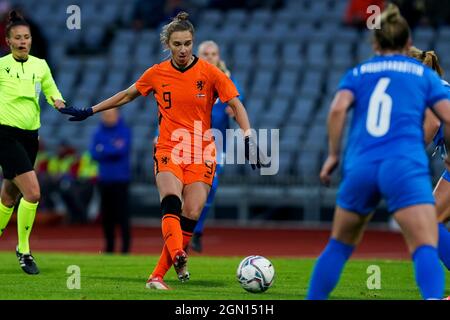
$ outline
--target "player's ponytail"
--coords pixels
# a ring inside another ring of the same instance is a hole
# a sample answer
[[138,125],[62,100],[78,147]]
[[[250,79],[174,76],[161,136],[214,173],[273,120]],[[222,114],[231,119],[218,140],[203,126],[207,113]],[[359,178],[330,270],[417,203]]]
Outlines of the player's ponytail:
[[404,48],[407,43],[411,33],[408,23],[400,13],[399,8],[395,5],[391,3],[387,7],[382,13],[379,19],[380,24],[380,28],[374,30],[374,40],[378,46],[382,50],[400,50]]
[[15,10],[13,10],[9,12],[8,21],[6,27],[6,35],[9,39],[11,29],[16,26],[25,26],[29,27],[29,25],[28,23],[23,17],[20,13]]
[[227,67],[225,62],[223,60],[219,60],[217,64],[217,67],[229,77],[230,77],[231,73]]
[[170,37],[173,32],[182,31],[189,31],[194,37],[194,28],[191,22],[188,20],[189,14],[185,12],[179,12],[172,20],[171,22],[163,26],[162,31],[160,34],[160,40],[165,49],[168,49],[168,45]]
[[440,66],[438,57],[434,51],[423,51],[413,46],[409,49],[408,55],[420,61],[434,70],[442,77],[444,73],[442,67]]

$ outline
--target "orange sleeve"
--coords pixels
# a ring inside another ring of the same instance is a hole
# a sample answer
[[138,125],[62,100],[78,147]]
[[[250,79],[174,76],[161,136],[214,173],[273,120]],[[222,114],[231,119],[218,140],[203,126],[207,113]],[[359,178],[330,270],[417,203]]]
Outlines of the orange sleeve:
[[141,95],[146,96],[152,91],[153,91],[154,87],[152,84],[153,83],[153,79],[155,72],[155,66],[152,66],[143,73],[140,78],[136,81],[135,85],[137,90],[139,91]]
[[223,72],[215,66],[212,66],[211,69],[214,75],[214,87],[218,94],[221,101],[225,103],[232,99],[239,96],[239,93],[236,87],[229,77]]

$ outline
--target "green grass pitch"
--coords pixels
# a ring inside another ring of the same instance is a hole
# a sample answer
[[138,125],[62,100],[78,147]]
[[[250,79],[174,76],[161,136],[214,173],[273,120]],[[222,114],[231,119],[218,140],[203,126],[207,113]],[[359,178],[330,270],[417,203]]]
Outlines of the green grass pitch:
[[[275,267],[276,277],[274,285],[267,292],[259,294],[248,293],[241,288],[236,279],[235,274],[237,266],[243,257],[211,257],[195,256],[190,259],[189,268],[192,276],[189,282],[181,283],[176,279],[174,270],[170,270],[166,278],[167,284],[176,290],[169,291],[145,290],[145,282],[149,273],[156,262],[157,256],[122,256],[83,254],[36,253],[36,260],[42,272],[36,276],[27,275],[21,271],[14,252],[0,252],[0,280],[1,286],[0,299],[87,299],[91,300],[104,299],[152,299],[165,300],[198,299],[227,300],[231,299],[242,300],[275,300],[304,299],[314,260],[308,259],[269,258]],[[363,260],[351,260],[347,265],[338,287],[332,294],[331,299],[421,299],[414,281],[412,265],[409,261]],[[371,275],[366,272],[370,265],[378,265],[381,273],[381,289],[370,290],[366,287],[368,279]],[[68,268],[73,265],[80,267],[80,289],[68,289],[67,282],[72,283],[69,278],[74,275],[68,272]],[[450,294],[450,279],[447,275],[446,284],[446,295]]]

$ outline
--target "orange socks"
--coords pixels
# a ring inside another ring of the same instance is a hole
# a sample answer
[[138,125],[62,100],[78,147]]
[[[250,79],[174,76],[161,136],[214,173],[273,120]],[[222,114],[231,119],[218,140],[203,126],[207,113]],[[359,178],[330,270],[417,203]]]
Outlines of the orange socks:
[[183,248],[183,237],[181,228],[180,224],[180,220],[179,216],[172,214],[165,214],[162,219],[162,227],[163,239],[173,261],[177,252]]
[[[167,241],[166,241],[157,265],[153,271],[152,274],[153,277],[159,276],[160,277],[164,277],[164,276],[173,264],[173,259]],[[180,231],[182,231],[182,246],[183,250],[186,250],[193,233],[193,231],[197,222],[196,220],[192,220],[182,216],[180,220]],[[163,218],[163,222],[168,219]]]

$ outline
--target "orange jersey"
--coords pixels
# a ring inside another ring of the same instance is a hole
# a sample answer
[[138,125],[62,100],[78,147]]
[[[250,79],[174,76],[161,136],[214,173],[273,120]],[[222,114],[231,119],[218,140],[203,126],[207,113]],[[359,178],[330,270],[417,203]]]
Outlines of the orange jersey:
[[[137,81],[135,85],[138,91],[145,96],[152,92],[157,102],[160,127],[158,141],[156,146],[158,150],[170,151],[182,141],[185,145],[189,144],[189,148],[193,152],[195,148],[205,149],[214,140],[203,141],[204,132],[211,128],[211,110],[218,96],[222,102],[226,102],[240,95],[232,81],[221,71],[216,66],[194,56],[194,60],[190,66],[185,69],[178,69],[170,59],[147,69]],[[189,133],[191,139],[179,138],[182,132]],[[171,137],[175,131],[175,138]],[[176,129],[185,129],[180,131]]]

